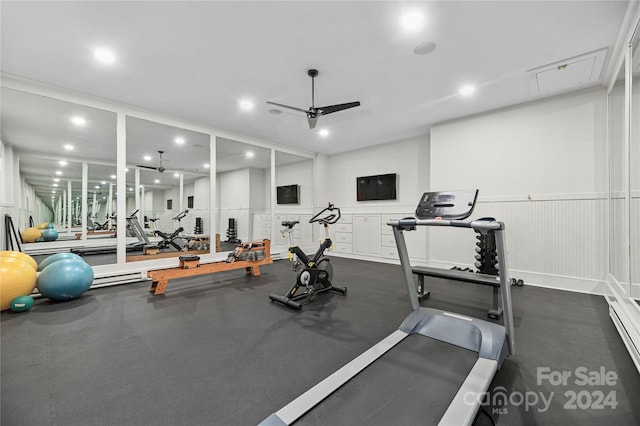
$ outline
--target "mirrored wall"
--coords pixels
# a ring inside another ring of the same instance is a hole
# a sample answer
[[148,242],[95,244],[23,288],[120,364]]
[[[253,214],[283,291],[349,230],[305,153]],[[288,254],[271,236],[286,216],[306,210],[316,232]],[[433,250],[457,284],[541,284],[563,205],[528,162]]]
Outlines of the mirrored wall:
[[[130,116],[126,116],[127,162],[126,184],[127,188],[126,207],[129,232],[127,242],[127,261],[138,261],[166,257],[174,257],[185,251],[195,254],[209,253],[211,249],[210,238],[211,231],[210,142],[210,135]],[[155,246],[146,251],[145,246]]]
[[640,28],[638,28],[632,41],[631,56],[631,67],[631,88],[630,92],[631,96],[630,127],[629,167],[630,203],[630,234],[631,238],[630,251],[631,283],[630,296],[640,301]]
[[275,151],[275,181],[276,193],[274,233],[274,243],[289,244],[289,233],[282,233],[282,221],[299,221],[299,224],[295,225],[291,234],[291,243],[305,247],[313,244],[315,236],[324,236],[324,229],[318,224],[310,224],[309,221],[313,215],[314,201],[314,164],[313,159],[279,151]]
[[224,251],[232,250],[239,242],[256,241],[270,238],[271,204],[271,149],[224,138],[218,137],[216,141],[216,191],[217,221],[215,229],[219,240],[219,250]]

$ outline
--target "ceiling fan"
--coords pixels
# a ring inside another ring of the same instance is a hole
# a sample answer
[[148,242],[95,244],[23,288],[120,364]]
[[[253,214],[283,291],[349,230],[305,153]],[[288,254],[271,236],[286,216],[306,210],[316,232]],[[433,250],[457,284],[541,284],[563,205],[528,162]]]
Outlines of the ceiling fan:
[[343,110],[355,107],[360,106],[360,102],[358,101],[321,107],[315,107],[314,101],[315,95],[315,89],[314,82],[319,73],[317,69],[309,69],[307,73],[312,79],[312,106],[307,109],[300,108],[268,101],[266,103],[294,110],[306,113],[310,129],[315,129],[318,118],[323,115],[326,115]]
[[164,151],[160,150],[156,152],[158,152],[160,161],[159,162],[159,166],[157,167],[142,165],[136,165],[136,167],[141,168],[156,170],[160,173],[162,173],[166,170],[163,166],[163,157]]

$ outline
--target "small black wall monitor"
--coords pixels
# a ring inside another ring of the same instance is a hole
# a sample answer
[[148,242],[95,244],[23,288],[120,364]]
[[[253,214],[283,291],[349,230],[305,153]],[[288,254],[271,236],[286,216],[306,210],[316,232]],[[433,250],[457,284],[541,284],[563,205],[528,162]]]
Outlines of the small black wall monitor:
[[172,200],[170,199],[169,198],[166,202],[167,206],[167,210],[171,210],[172,208]]
[[288,185],[284,186],[277,186],[277,204],[299,204],[299,185]]
[[384,200],[396,200],[396,179],[397,175],[394,173],[392,174],[388,174],[358,177],[356,178],[357,192],[357,201]]
[[187,199],[187,208],[194,208],[194,196],[188,196]]

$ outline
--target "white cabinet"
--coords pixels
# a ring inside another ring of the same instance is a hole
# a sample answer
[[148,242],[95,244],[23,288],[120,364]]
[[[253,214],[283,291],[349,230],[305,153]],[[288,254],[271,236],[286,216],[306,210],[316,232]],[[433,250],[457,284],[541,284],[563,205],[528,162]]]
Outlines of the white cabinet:
[[352,234],[353,237],[352,248],[354,254],[376,256],[380,256],[381,250],[381,220],[380,215],[353,215]]
[[253,236],[252,240],[256,241],[264,239],[270,239],[270,214],[253,214]]

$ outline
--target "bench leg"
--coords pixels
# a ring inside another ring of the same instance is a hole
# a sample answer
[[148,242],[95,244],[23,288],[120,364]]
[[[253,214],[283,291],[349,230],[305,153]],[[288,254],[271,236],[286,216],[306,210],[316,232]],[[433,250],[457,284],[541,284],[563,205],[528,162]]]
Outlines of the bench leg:
[[149,291],[155,295],[161,295],[165,293],[165,290],[168,283],[167,279],[157,281],[153,281],[149,290]]
[[255,277],[257,277],[261,275],[261,273],[258,265],[254,266],[247,267],[245,268],[247,276],[248,275],[252,275]]

